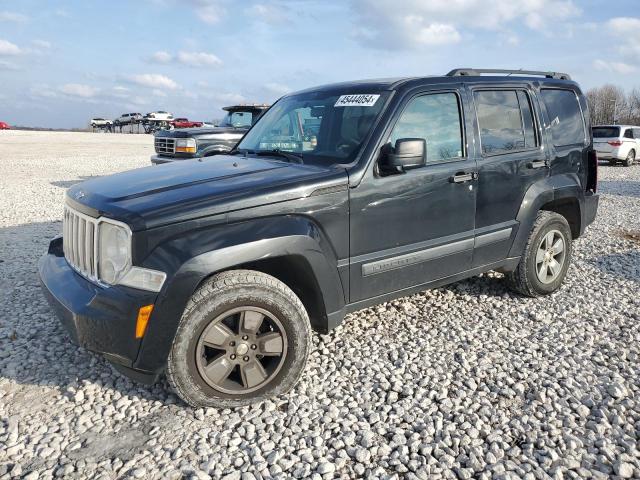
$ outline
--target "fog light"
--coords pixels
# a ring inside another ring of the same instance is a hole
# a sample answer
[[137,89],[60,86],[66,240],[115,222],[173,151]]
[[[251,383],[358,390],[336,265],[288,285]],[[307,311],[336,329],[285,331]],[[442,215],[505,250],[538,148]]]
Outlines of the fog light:
[[135,338],[138,339],[143,338],[146,331],[147,325],[151,314],[153,310],[154,306],[152,303],[151,305],[147,305],[140,308],[138,314],[136,325]]

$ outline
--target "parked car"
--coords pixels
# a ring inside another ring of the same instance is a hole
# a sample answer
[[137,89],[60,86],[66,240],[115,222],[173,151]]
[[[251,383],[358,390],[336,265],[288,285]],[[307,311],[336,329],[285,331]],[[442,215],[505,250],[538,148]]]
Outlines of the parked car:
[[216,155],[222,153],[229,152],[248,130],[257,119],[268,107],[267,105],[236,105],[223,108],[227,113],[217,127],[201,128],[178,128],[174,130],[164,130],[156,132],[154,142],[156,154],[151,157],[151,162],[155,165],[199,157]]
[[152,112],[145,115],[144,119],[148,120],[157,121],[164,121],[168,122],[173,121],[173,116],[171,113],[164,111],[159,111],[155,112]]
[[196,128],[201,127],[203,126],[203,122],[191,121],[187,118],[181,117],[182,118],[177,118],[172,122],[172,126],[175,128]]
[[7,130],[11,129],[10,125],[5,122],[0,121],[0,130]]
[[92,118],[90,121],[91,128],[104,127],[112,125],[112,121],[102,118],[96,117],[98,118]]
[[286,95],[263,115],[232,151],[211,161],[198,160],[125,172],[73,185],[66,194],[62,237],[53,240],[38,266],[45,292],[75,343],[105,355],[118,370],[139,381],[154,382],[163,371],[179,396],[192,406],[236,407],[281,394],[295,386],[312,348],[311,329],[324,333],[343,322],[346,313],[493,270],[505,272],[507,286],[530,298],[557,292],[571,263],[573,242],[597,216],[597,161],[591,136],[585,96],[568,75],[559,73],[457,69],[445,76],[350,82],[324,86]]
[[126,113],[115,119],[114,118],[113,124],[117,126],[122,125],[126,125],[139,122],[143,120],[143,117],[141,113]]
[[640,127],[627,125],[600,125],[592,128],[594,145],[599,159],[608,160],[611,165],[621,162],[626,166],[631,166],[640,155]]

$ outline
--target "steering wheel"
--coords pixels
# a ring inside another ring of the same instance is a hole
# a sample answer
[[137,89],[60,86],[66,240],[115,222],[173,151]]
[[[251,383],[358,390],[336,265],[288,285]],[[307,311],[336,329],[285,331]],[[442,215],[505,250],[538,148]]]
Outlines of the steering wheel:
[[348,154],[355,149],[358,145],[358,143],[352,140],[343,139],[340,143],[337,144],[336,149],[339,152],[344,154]]

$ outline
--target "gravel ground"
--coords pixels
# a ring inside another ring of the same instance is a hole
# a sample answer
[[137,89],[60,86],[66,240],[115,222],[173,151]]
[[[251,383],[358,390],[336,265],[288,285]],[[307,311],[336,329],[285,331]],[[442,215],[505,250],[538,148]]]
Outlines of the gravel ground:
[[0,137],[0,337],[0,478],[222,478],[250,480],[256,478],[591,478],[640,478],[640,167],[600,167],[602,197],[598,220],[575,245],[575,261],[560,292],[544,299],[527,299],[507,292],[498,274],[489,274],[357,312],[328,336],[313,335],[315,348],[301,383],[286,397],[239,410],[189,409],[170,393],[164,380],[152,387],[139,386],[116,374],[104,360],[71,345],[40,291],[36,275],[36,260],[46,249],[48,239],[60,231],[63,190],[81,179],[146,165],[152,150],[151,136],[13,132],[1,132]]

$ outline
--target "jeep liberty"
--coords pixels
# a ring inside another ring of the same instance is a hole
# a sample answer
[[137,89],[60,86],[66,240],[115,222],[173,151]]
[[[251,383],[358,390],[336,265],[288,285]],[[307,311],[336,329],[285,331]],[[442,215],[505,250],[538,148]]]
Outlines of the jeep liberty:
[[164,372],[178,395],[192,406],[234,407],[288,392],[300,377],[311,348],[311,331],[326,332],[340,323],[348,312],[493,270],[504,272],[507,284],[520,294],[535,297],[559,290],[571,262],[573,242],[595,218],[597,209],[597,166],[585,96],[566,73],[457,69],[445,76],[358,81],[313,88],[284,96],[265,112],[229,154],[134,170],[83,182],[70,188],[66,194],[62,236],[54,239],[38,265],[43,288],[75,344],[102,354],[121,372],[138,381],[152,383]]

